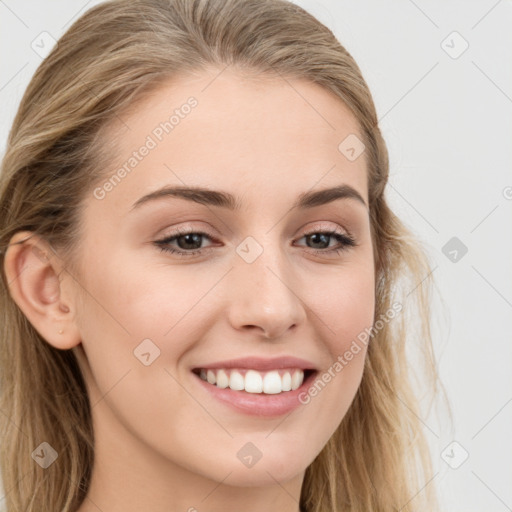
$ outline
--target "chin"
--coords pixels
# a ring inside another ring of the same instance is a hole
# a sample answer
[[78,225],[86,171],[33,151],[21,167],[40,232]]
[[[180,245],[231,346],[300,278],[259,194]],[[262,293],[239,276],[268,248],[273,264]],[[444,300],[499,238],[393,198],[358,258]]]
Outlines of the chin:
[[284,456],[279,458],[275,456],[263,457],[251,466],[246,466],[237,460],[228,470],[221,475],[217,475],[221,480],[225,477],[227,473],[231,472],[225,483],[229,485],[240,487],[263,487],[269,485],[275,485],[276,481],[282,483],[289,481],[305,471],[309,463],[309,461],[293,459]]

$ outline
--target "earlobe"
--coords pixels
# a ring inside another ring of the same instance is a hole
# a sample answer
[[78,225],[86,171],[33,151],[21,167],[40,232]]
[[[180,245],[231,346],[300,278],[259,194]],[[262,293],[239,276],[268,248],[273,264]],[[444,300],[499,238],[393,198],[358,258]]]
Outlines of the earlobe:
[[64,284],[68,284],[69,278],[59,257],[45,240],[33,232],[23,231],[15,234],[11,239],[5,255],[4,268],[10,293],[13,299],[32,325],[46,341],[56,348],[61,349],[69,349],[79,344],[81,340],[74,318],[72,299]]

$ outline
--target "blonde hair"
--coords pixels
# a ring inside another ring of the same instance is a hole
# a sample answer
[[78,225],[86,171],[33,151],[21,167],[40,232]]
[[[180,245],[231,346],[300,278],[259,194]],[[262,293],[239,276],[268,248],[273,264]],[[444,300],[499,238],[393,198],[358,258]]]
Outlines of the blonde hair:
[[[335,94],[356,116],[366,149],[369,203],[376,272],[376,319],[384,317],[397,301],[403,306],[400,314],[377,330],[369,343],[362,380],[354,400],[339,427],[306,472],[300,499],[301,508],[308,512],[357,512],[435,510],[435,494],[430,484],[420,492],[431,476],[430,457],[421,426],[419,403],[415,395],[406,355],[408,345],[418,339],[424,362],[423,375],[435,393],[436,377],[430,329],[431,270],[426,251],[388,206],[383,193],[388,179],[388,157],[371,94],[354,59],[338,42],[332,32],[299,6],[282,0],[115,0],[93,7],[72,25],[35,73],[25,93],[13,123],[1,169],[0,196],[0,241],[2,266],[0,355],[1,427],[0,462],[7,512],[76,511],[87,493],[94,459],[94,441],[89,400],[74,350],[57,350],[44,340],[31,325],[10,296],[2,261],[10,239],[17,231],[31,230],[46,240],[70,267],[80,246],[80,206],[86,194],[102,176],[111,156],[104,144],[106,126],[160,84],[185,72],[230,65],[267,75],[306,79]],[[43,471],[29,455],[44,440],[58,452],[58,462]]]

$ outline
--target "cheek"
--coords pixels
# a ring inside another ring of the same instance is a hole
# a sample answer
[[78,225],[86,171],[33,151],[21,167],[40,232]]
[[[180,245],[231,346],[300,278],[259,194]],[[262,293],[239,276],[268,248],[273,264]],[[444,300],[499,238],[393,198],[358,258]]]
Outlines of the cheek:
[[125,259],[116,264],[105,265],[89,276],[87,281],[88,291],[83,319],[87,318],[87,327],[91,327],[91,321],[103,332],[122,338],[128,337],[133,344],[139,339],[154,337],[160,338],[173,329],[199,301],[203,293],[202,288],[212,287],[206,283],[191,283],[192,274],[176,269],[173,273],[164,267],[148,269],[146,264],[137,260],[130,262]]
[[[129,380],[145,386],[154,384],[155,375],[159,373],[162,380],[156,388],[169,390],[169,376],[164,369],[175,375],[183,358],[205,335],[206,322],[212,320],[211,306],[214,293],[209,297],[208,293],[222,276],[223,272],[210,272],[198,277],[197,273],[176,267],[172,272],[165,265],[150,269],[146,263],[135,258],[130,262],[122,258],[112,258],[113,264],[106,265],[87,275],[87,291],[80,317],[80,328],[82,340],[94,381],[102,394],[109,389],[129,370]],[[159,398],[168,400],[169,396]]]
[[366,329],[370,328],[374,320],[375,308],[375,285],[373,268],[369,265],[354,265],[343,268],[335,274],[319,279],[315,279],[316,286],[308,285],[307,303],[314,313],[324,332],[333,358],[344,352],[354,339]]
[[325,367],[321,368],[314,382],[301,398],[301,402],[312,407],[315,419],[324,421],[326,435],[330,435],[343,419],[357,391],[362,377],[367,349],[367,334],[373,325],[375,310],[375,286],[373,266],[370,257],[339,269],[335,277],[325,278],[316,281],[317,285],[308,296],[308,304],[316,314],[317,333],[322,333],[321,343],[329,352],[329,359]]

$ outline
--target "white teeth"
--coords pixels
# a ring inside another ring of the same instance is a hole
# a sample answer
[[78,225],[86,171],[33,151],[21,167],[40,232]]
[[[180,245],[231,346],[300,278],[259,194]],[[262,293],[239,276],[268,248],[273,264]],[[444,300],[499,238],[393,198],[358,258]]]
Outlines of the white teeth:
[[216,385],[220,388],[227,388],[229,385],[229,378],[227,374],[224,370],[219,370],[217,373],[217,380]]
[[253,370],[248,370],[245,376],[245,391],[251,393],[261,393],[263,390],[263,381],[262,377],[258,372]]
[[207,373],[207,381],[211,384],[215,384],[216,382],[216,377],[215,372],[211,371],[213,370],[208,370]]
[[304,378],[304,371],[300,369],[290,370],[274,370],[266,372],[261,372],[254,370],[216,369],[200,369],[200,378],[220,388],[229,388],[233,390],[251,393],[277,394],[297,389],[302,385]]
[[301,383],[302,385],[304,375],[302,371],[295,371],[292,376],[291,379],[291,390],[295,390],[300,387]]
[[282,380],[277,371],[273,371],[266,373],[263,379],[263,392],[269,394],[276,394],[282,392]]
[[237,371],[231,371],[229,381],[229,385],[230,389],[235,390],[244,390],[245,386],[244,377]]
[[289,372],[287,372],[283,375],[282,380],[282,391],[290,391],[291,389],[291,376]]

